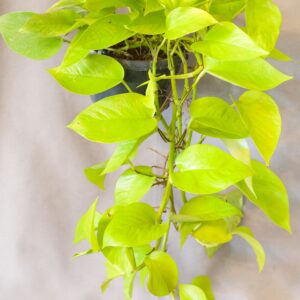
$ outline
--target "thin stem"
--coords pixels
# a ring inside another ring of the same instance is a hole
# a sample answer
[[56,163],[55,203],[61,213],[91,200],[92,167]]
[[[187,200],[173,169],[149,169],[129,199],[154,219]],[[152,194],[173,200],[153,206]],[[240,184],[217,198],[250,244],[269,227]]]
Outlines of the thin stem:
[[128,91],[128,92],[132,93],[133,92],[129,85],[123,80],[122,83]]
[[171,217],[170,215],[167,223],[167,230],[165,235],[164,238],[162,246],[162,249],[161,250],[165,252],[167,249],[167,245],[169,234],[171,222]]

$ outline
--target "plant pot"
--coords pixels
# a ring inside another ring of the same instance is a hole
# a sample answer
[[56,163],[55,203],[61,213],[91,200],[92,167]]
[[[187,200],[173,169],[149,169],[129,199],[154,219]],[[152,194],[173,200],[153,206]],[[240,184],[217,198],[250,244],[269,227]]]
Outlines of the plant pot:
[[[124,69],[125,73],[124,81],[128,84],[132,91],[141,94],[145,94],[148,85],[146,85],[139,87],[138,86],[145,82],[149,80],[148,72],[152,67],[152,60],[131,60],[116,58],[122,65]],[[91,96],[92,101],[95,102],[100,100],[106,97],[114,95],[129,92],[121,82],[120,84],[104,92],[96,94]],[[170,88],[170,80],[160,80],[158,83],[160,104],[163,104]],[[160,59],[157,64],[157,75],[159,76],[164,74],[166,75],[170,75],[167,59]],[[175,69],[177,73],[181,65],[181,61],[179,57],[175,57],[174,59]]]

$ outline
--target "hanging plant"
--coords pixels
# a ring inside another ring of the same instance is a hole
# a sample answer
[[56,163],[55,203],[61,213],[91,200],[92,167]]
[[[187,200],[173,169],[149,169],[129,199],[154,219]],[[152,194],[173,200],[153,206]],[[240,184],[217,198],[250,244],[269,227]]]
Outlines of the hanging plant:
[[[100,253],[106,258],[107,279],[102,284],[103,292],[114,278],[123,277],[125,298],[131,299],[134,280],[137,274],[154,296],[170,296],[181,300],[214,299],[209,278],[201,274],[191,282],[178,283],[178,266],[168,252],[169,231],[179,233],[182,247],[188,237],[194,239],[206,250],[209,257],[236,236],[245,240],[252,248],[256,256],[259,270],[263,269],[265,258],[264,250],[249,228],[241,226],[244,198],[256,205],[276,225],[290,232],[288,195],[282,182],[269,166],[281,133],[281,118],[276,102],[265,92],[292,78],[271,65],[268,58],[286,61],[290,58],[275,48],[281,25],[281,13],[272,0],[109,0],[61,0],[42,14],[30,12],[13,12],[0,17],[0,31],[6,43],[13,51],[33,59],[47,59],[58,53],[64,42],[68,47],[60,66],[50,69],[49,73],[66,89],[74,93],[91,96],[95,102],[80,113],[68,127],[89,141],[100,143],[116,143],[115,150],[106,162],[98,162],[85,170],[86,177],[101,189],[105,189],[105,177],[123,166],[127,168],[116,182],[112,206],[101,213],[97,211],[97,198],[78,222],[74,242],[89,241],[90,249],[75,256]],[[155,133],[169,146],[169,152],[160,169],[146,164],[136,166],[134,159],[140,145]],[[207,74],[245,89],[238,98],[227,101],[211,94],[199,99],[197,93],[199,82]],[[143,196],[158,184],[164,191],[158,209],[155,204],[143,201]],[[251,138],[259,151],[264,163],[251,159],[247,138]],[[228,152],[207,143],[206,137],[221,139]],[[182,116],[183,106],[188,103],[190,118],[185,127]],[[169,106],[171,120],[167,121],[164,111]],[[239,22],[245,17],[245,26],[239,26]],[[179,88],[178,82],[183,82],[183,88]]]

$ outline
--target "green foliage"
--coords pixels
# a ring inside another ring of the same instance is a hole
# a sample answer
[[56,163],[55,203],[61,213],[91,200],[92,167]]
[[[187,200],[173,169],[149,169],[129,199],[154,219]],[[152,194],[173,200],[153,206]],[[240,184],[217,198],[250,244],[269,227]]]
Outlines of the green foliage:
[[230,186],[252,175],[252,170],[244,164],[218,148],[214,146],[204,144],[202,145],[194,145],[189,147],[181,153],[178,156],[176,160],[178,171],[172,174],[172,183],[179,189],[190,193],[199,194],[210,194],[224,190]]
[[255,172],[252,180],[253,190],[252,192],[243,182],[238,183],[237,185],[240,189],[247,197],[251,201],[263,211],[274,223],[290,232],[291,230],[290,226],[289,213],[289,205],[287,192],[283,184],[277,175],[275,174],[268,168],[259,162],[257,161],[252,161],[252,166]]
[[[78,222],[74,242],[89,241],[89,249],[75,254],[75,258],[100,251],[106,260],[107,279],[103,281],[101,288],[104,292],[115,278],[123,277],[125,299],[132,299],[135,278],[139,275],[142,282],[147,282],[148,289],[154,296],[180,296],[180,300],[215,300],[208,276],[198,276],[189,283],[179,284],[177,264],[168,253],[170,231],[179,232],[181,247],[189,237],[196,240],[210,257],[236,236],[243,238],[254,250],[260,272],[264,266],[265,254],[261,245],[254,237],[250,229],[240,225],[245,214],[244,202],[249,200],[267,215],[278,226],[290,232],[288,192],[279,178],[268,166],[278,144],[281,131],[281,119],[279,109],[274,99],[263,91],[272,89],[292,78],[273,67],[266,57],[286,62],[291,60],[288,56],[275,48],[281,25],[281,13],[272,0],[109,0],[59,0],[44,13],[14,12],[0,16],[0,32],[6,43],[13,51],[33,59],[46,59],[58,53],[64,41],[67,45],[61,66],[50,69],[50,73],[62,87],[77,94],[90,95],[106,92],[113,95],[89,106],[80,113],[68,127],[89,141],[101,143],[117,143],[110,158],[85,169],[86,178],[101,189],[105,189],[104,180],[113,172],[122,170],[116,182],[113,205],[101,214],[96,211],[97,199]],[[198,99],[197,94],[198,85],[206,73],[247,90],[231,103],[211,95]],[[153,134],[169,145],[169,153],[165,155],[152,148],[158,154],[155,166],[134,160],[140,145]],[[136,86],[126,71],[130,65],[136,66],[136,60],[149,60],[148,78],[142,85],[147,92],[136,93]],[[252,159],[247,139],[252,138],[266,165]],[[149,204],[140,201],[154,186],[163,192],[162,199],[150,199]],[[207,137],[221,139],[228,152],[209,144]],[[113,88],[123,84],[129,93],[115,94]],[[189,102],[189,121],[183,121],[183,107]],[[167,119],[162,112],[169,104],[171,112]],[[240,27],[235,21],[236,17],[245,22],[245,28]],[[168,72],[161,68],[161,64],[168,67]],[[187,193],[196,194],[192,198]]]
[[145,245],[161,237],[167,231],[167,224],[159,224],[157,223],[155,210],[149,205],[144,203],[132,203],[117,210],[113,216],[105,231],[103,241],[104,247],[113,246],[132,247]]
[[155,108],[149,97],[134,93],[127,93],[108,97],[88,107],[77,116],[69,126],[73,130],[87,139],[95,142],[108,143],[127,141],[139,138],[153,131],[157,125],[157,121],[154,117]]
[[[120,177],[116,183],[115,196],[115,200],[116,204],[121,205],[131,204],[132,203],[137,202],[142,199],[143,196],[150,190],[152,186],[155,181],[155,177],[151,175],[153,171],[148,167],[137,167],[136,170],[129,169],[124,172]],[[150,175],[143,175],[148,174]]]
[[63,87],[72,92],[80,94],[88,95],[101,92],[113,87],[122,82],[124,75],[124,71],[120,63],[119,63],[113,58],[103,55],[90,55],[76,63],[69,66],[65,66],[63,65],[49,70],[50,73]]
[[150,254],[145,260],[145,264],[148,270],[148,276],[149,276],[147,285],[149,290],[153,295],[158,296],[164,296],[169,294],[174,291],[178,281],[178,271],[177,266],[175,262],[167,253],[160,251],[155,251]]
[[269,164],[271,158],[276,148],[281,132],[281,116],[277,105],[271,96],[261,92],[253,91],[248,91],[242,95],[236,105],[245,123],[249,129],[250,134],[252,138],[267,164]]
[[42,37],[34,33],[29,33],[20,31],[20,30],[32,16],[35,16],[35,14],[30,12],[18,12],[7,14],[0,17],[0,31],[6,43],[14,52],[32,59],[46,59],[57,54],[60,49],[62,45],[62,38],[59,37],[49,38]]
[[262,271],[265,263],[265,254],[264,250],[261,245],[254,237],[250,229],[246,227],[239,227],[232,233],[239,236],[245,240],[252,248],[256,255],[257,259],[258,267],[259,267],[259,271]]
[[202,134],[209,136],[220,138],[238,139],[247,137],[249,134],[248,130],[245,125],[240,116],[234,109],[233,107],[228,104],[223,100],[219,98],[213,97],[206,97],[193,101],[190,107],[191,121],[189,127],[193,130]]

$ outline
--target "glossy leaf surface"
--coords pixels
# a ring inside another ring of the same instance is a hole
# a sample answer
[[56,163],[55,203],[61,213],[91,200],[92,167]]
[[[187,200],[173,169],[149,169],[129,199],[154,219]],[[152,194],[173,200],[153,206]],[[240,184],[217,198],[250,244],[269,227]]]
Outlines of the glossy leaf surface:
[[89,181],[97,186],[101,189],[104,190],[104,187],[105,175],[103,175],[103,172],[105,168],[105,164],[98,164],[96,165],[95,165],[85,169],[84,172],[86,176]]
[[91,50],[98,50],[107,48],[116,44],[128,38],[135,34],[124,27],[129,24],[130,20],[127,15],[115,14],[117,15],[110,15],[106,17],[100,19],[96,22],[90,25],[84,32],[74,45],[75,47]]
[[238,188],[246,195],[248,199],[261,209],[275,224],[290,232],[291,230],[290,226],[289,207],[288,195],[286,190],[284,186],[279,177],[264,165],[257,161],[252,161],[252,166],[255,173],[252,180],[253,188],[255,194],[249,190],[249,188],[242,182],[237,184]]
[[196,42],[192,45],[192,49],[205,55],[221,60],[248,60],[263,56],[267,56],[268,52],[258,47],[247,34],[234,24],[229,22],[223,22],[215,25],[204,37],[203,41]]
[[252,175],[252,172],[250,168],[241,162],[235,159],[225,152],[214,146],[201,144],[203,145],[195,145],[191,146],[185,150],[177,157],[176,162],[179,171],[175,172],[172,176],[172,183],[178,188],[184,191],[196,194],[211,194],[223,190],[237,182]]
[[245,0],[212,0],[210,7],[210,13],[215,16],[218,20],[225,21],[231,20],[234,18],[241,12],[245,9],[245,6],[247,1]]
[[223,138],[239,139],[240,138],[247,137],[249,134],[248,130],[239,115],[232,106],[222,99],[215,97],[206,97],[193,101],[190,106],[191,121],[189,127],[193,130],[208,136]]
[[284,74],[275,68],[264,60],[260,58],[251,60],[243,61],[222,61],[216,60],[212,58],[207,57],[205,61],[205,68],[208,73],[216,77],[233,84],[244,88],[249,89],[261,91],[272,89],[286,81],[291,79],[292,77]]
[[199,287],[195,285],[191,284],[180,284],[179,289],[180,300],[207,300],[207,298],[203,290]]
[[43,14],[37,14],[31,17],[22,28],[21,31],[35,33],[41,36],[48,37],[54,37],[67,34],[72,30],[75,23],[76,19],[80,18],[80,14],[78,14],[72,10],[60,10]]
[[197,276],[192,280],[192,284],[197,286],[201,288],[204,291],[207,298],[207,300],[215,300],[215,298],[213,294],[211,282],[210,278],[207,276]]
[[130,30],[134,32],[148,35],[152,35],[161,34],[165,32],[166,26],[166,21],[165,12],[161,10],[154,12],[150,13],[145,16],[141,16],[131,22],[127,27]]
[[78,243],[85,239],[87,239],[90,243],[93,250],[97,251],[99,247],[98,244],[95,232],[95,226],[96,208],[98,201],[98,199],[93,202],[93,203],[86,213],[82,216],[77,225],[76,230],[74,241],[74,243]]
[[149,98],[140,94],[129,93],[108,97],[91,105],[79,114],[68,127],[87,139],[95,142],[110,143],[125,141],[136,139],[147,134],[156,128],[157,124],[157,120],[153,117],[155,109]]
[[[155,181],[155,177],[143,175],[131,169],[128,169],[120,176],[116,183],[115,192],[115,203],[119,205],[124,205],[129,204],[140,201],[146,193],[150,190],[152,186]],[[150,175],[152,173],[151,168],[146,168]],[[145,170],[144,166],[141,170]]]
[[276,148],[281,132],[281,116],[277,105],[271,96],[261,92],[253,91],[248,91],[242,95],[236,105],[244,121],[249,129],[250,134],[253,140],[264,159],[267,165],[268,164]]
[[156,224],[156,212],[150,205],[143,203],[134,203],[127,206],[122,207],[122,209],[117,210],[112,219],[105,230],[103,242],[105,247],[112,246],[133,247],[138,246],[142,246],[151,242],[161,237],[167,229],[167,224]]
[[0,16],[0,32],[3,36],[4,40],[10,49],[19,54],[27,57],[33,59],[46,59],[57,54],[61,48],[63,40],[59,37],[49,38],[41,37],[36,34],[32,33],[27,33],[19,31],[29,19],[36,14],[29,12],[15,12]]
[[167,29],[165,34],[165,38],[172,40],[182,37],[186,35],[200,30],[217,23],[217,21],[208,13],[204,10],[192,7],[178,7],[171,11],[167,16],[166,25]]
[[120,83],[123,80],[124,72],[123,68],[119,62],[112,58],[104,55],[91,55],[70,66],[60,66],[49,70],[50,74],[66,89],[72,92],[85,95],[90,95],[99,93],[109,89]]
[[184,205],[180,211],[180,214],[183,215],[198,217],[200,221],[211,221],[221,219],[226,217],[235,216],[241,216],[242,214],[240,210],[234,206],[224,201],[218,197],[214,196],[201,196],[193,198],[186,203]]
[[147,285],[149,290],[153,295],[158,296],[164,296],[170,294],[175,288],[177,284],[178,280],[178,271],[177,266],[174,260],[167,253],[160,251],[153,251],[145,260],[145,264],[149,272],[149,276]]

